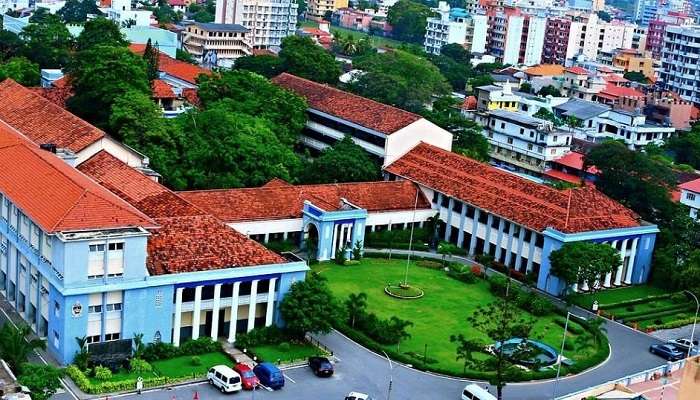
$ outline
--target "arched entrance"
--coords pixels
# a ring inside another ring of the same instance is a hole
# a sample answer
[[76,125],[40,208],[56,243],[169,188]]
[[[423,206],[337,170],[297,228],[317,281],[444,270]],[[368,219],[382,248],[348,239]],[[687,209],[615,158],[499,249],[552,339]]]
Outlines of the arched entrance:
[[319,232],[317,227],[314,223],[310,222],[306,225],[303,238],[302,248],[306,250],[309,260],[317,260],[318,258]]

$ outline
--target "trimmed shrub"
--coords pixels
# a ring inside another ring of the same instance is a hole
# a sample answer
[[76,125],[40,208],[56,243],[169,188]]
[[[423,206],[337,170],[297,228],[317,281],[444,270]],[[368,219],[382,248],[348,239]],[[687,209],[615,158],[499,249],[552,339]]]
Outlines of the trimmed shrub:
[[150,343],[146,346],[142,355],[143,359],[149,362],[173,358],[179,356],[180,352],[178,348],[169,343],[158,342],[156,343]]
[[438,261],[428,260],[421,260],[416,262],[416,265],[426,268],[431,269],[441,269],[443,268],[442,263]]
[[670,300],[674,303],[679,304],[688,303],[688,299],[684,293],[675,293],[671,295]]
[[202,364],[201,358],[198,356],[192,356],[190,360],[191,365],[196,366],[201,366]]
[[692,307],[688,304],[673,304],[667,306],[661,307],[657,307],[652,310],[635,311],[631,312],[613,313],[617,319],[622,319],[629,320],[637,318],[641,318],[643,320],[650,319],[659,314],[668,312],[671,314],[663,314],[666,315],[671,315],[675,313],[684,311],[689,309]]
[[112,372],[109,368],[99,365],[95,367],[94,371],[94,375],[97,380],[102,381],[106,381],[112,378]]
[[197,355],[221,351],[221,346],[219,342],[214,341],[209,337],[202,337],[195,340],[189,340],[180,345],[179,350],[180,355]]
[[541,296],[537,295],[532,295],[530,300],[524,308],[534,315],[537,316],[542,316],[550,314],[553,311],[554,307],[551,302],[547,299]]
[[[121,381],[108,381],[92,384],[86,375],[77,367],[72,364],[65,368],[66,373],[83,392],[90,394],[97,394],[110,393],[129,390],[133,390],[136,384],[136,379],[129,379]],[[189,380],[193,378],[192,374],[180,377],[173,378],[167,377],[155,377],[145,378],[143,381],[144,388],[151,388],[159,386],[170,385]]]
[[141,359],[136,358],[132,358],[129,362],[130,371],[138,374],[142,374],[153,371],[152,370],[152,366],[146,361]]
[[694,317],[685,318],[676,320],[661,324],[656,324],[648,325],[646,329],[652,329],[656,330],[665,329],[672,329],[677,328],[688,325],[693,324],[694,320]]
[[494,294],[500,297],[504,297],[506,293],[507,283],[507,278],[500,275],[494,275],[488,278],[490,291]]
[[280,351],[284,352],[288,352],[289,351],[291,347],[289,342],[281,342],[278,347]]
[[249,348],[261,345],[284,342],[290,340],[290,337],[283,330],[276,326],[270,326],[268,327],[256,328],[245,334],[238,335],[236,339],[236,346],[240,348]]
[[650,302],[654,300],[666,299],[671,297],[673,294],[662,294],[658,295],[652,295],[640,298],[627,300],[613,303],[599,304],[599,309],[605,309],[618,308],[623,306],[634,305]]

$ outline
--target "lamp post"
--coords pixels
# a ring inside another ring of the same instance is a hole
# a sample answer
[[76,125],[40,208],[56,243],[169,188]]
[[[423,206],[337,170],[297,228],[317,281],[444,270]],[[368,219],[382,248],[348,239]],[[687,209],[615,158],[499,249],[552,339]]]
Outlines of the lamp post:
[[387,360],[388,360],[390,369],[389,380],[388,390],[386,400],[390,400],[393,383],[393,365],[391,360],[385,351],[382,351]]
[[697,321],[698,313],[700,310],[700,303],[698,300],[697,296],[690,291],[688,290],[683,291],[689,294],[693,297],[696,302],[696,314],[695,312],[693,327],[691,331],[690,343],[687,355],[687,357],[691,357],[691,352],[694,346],[693,339],[694,341],[694,335]]
[[415,220],[417,204],[419,196],[420,188],[416,187],[416,195],[414,204],[413,215],[411,224],[411,228],[409,242],[408,252],[406,265],[405,272],[404,280],[403,284],[406,286],[408,285],[407,281],[408,275],[408,270],[410,262],[412,251],[412,243],[414,231],[415,224]]
[[567,311],[567,315],[565,324],[564,328],[564,332],[562,341],[560,351],[558,358],[558,363],[556,377],[554,383],[552,394],[552,400],[556,400],[556,395],[560,374],[561,364],[563,360],[563,354],[568,330],[568,326],[570,319],[571,313]]

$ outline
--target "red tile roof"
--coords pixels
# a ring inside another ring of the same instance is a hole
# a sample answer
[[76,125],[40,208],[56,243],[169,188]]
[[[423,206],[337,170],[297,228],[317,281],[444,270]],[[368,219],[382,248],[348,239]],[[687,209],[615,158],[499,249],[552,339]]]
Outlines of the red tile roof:
[[19,131],[37,144],[52,143],[61,148],[67,148],[74,152],[79,152],[89,145],[103,138],[105,133],[56,104],[29,89],[22,86],[10,79],[6,79],[0,85],[0,119]]
[[165,81],[158,79],[152,81],[152,94],[153,98],[158,99],[173,99],[177,97],[170,86]]
[[460,155],[427,144],[421,143],[390,165],[384,169],[390,173],[418,183],[537,231],[542,231],[549,227],[565,233],[571,233],[640,226],[638,216],[630,210],[612,200],[593,188],[585,187],[560,191],[516,176]]
[[551,169],[544,172],[544,175],[550,178],[574,184],[581,184],[581,178],[575,175],[569,174],[562,171]]
[[630,81],[623,77],[616,74],[608,74],[603,76],[603,78],[606,82],[615,83],[626,83]]
[[[211,75],[211,71],[195,65],[175,59],[160,51],[159,58],[159,71],[164,72],[174,77],[192,84],[196,84],[196,79],[200,74]],[[143,54],[145,50],[146,45],[142,44],[130,44],[129,49],[133,52],[139,54]]]
[[282,73],[272,79],[273,83],[290,90],[305,98],[311,108],[377,131],[389,135],[421,119],[419,115],[412,113],[325,85],[305,79],[286,73]]
[[628,87],[621,86],[617,86],[609,81],[605,88],[598,93],[598,96],[606,97],[610,98],[629,97],[644,97],[643,93],[635,89]]
[[[572,151],[566,154],[558,159],[553,160],[552,162],[571,168],[582,172],[585,159],[585,155],[581,153]],[[593,174],[597,174],[599,172],[595,166],[591,166],[587,168],[586,172]]]
[[73,96],[72,87],[69,86],[65,87],[51,87],[47,88],[39,87],[32,87],[28,88],[33,92],[41,96],[62,108],[66,109],[66,103],[69,98]]
[[173,192],[105,152],[101,151],[80,165],[79,169],[122,198],[158,222],[161,228],[153,230],[148,242],[148,257],[147,266],[151,274],[155,275],[246,266],[272,264],[285,262],[284,258],[227,226],[223,222],[187,201],[181,196]]
[[700,193],[700,179],[696,179],[688,182],[682,183],[684,184],[679,185],[679,188],[690,191],[698,193]]
[[0,122],[0,190],[34,222],[48,233],[84,230],[92,230],[135,227],[153,227],[157,225],[153,220],[96,183],[50,152],[42,150],[8,125]]
[[[180,196],[210,212],[225,222],[301,218],[304,201],[309,201],[326,210],[338,210],[341,204],[341,199],[345,199],[351,203],[369,211],[387,211],[410,210],[414,208],[418,187],[409,181],[390,182],[386,181],[354,183],[307,185],[292,185],[280,180],[274,180],[262,187],[256,188],[214,190],[179,192]],[[417,208],[430,208],[430,204],[419,190]]]
[[570,67],[565,69],[566,72],[572,73],[578,75],[588,75],[589,72],[585,69],[581,67],[577,66],[573,66],[575,67]]

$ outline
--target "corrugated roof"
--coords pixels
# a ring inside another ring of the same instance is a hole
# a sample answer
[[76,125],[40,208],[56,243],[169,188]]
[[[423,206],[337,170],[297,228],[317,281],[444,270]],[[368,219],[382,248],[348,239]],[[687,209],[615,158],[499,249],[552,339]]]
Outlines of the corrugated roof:
[[559,105],[552,107],[564,116],[574,116],[583,120],[587,120],[610,110],[610,107],[599,103],[578,99],[571,99],[564,103]]

